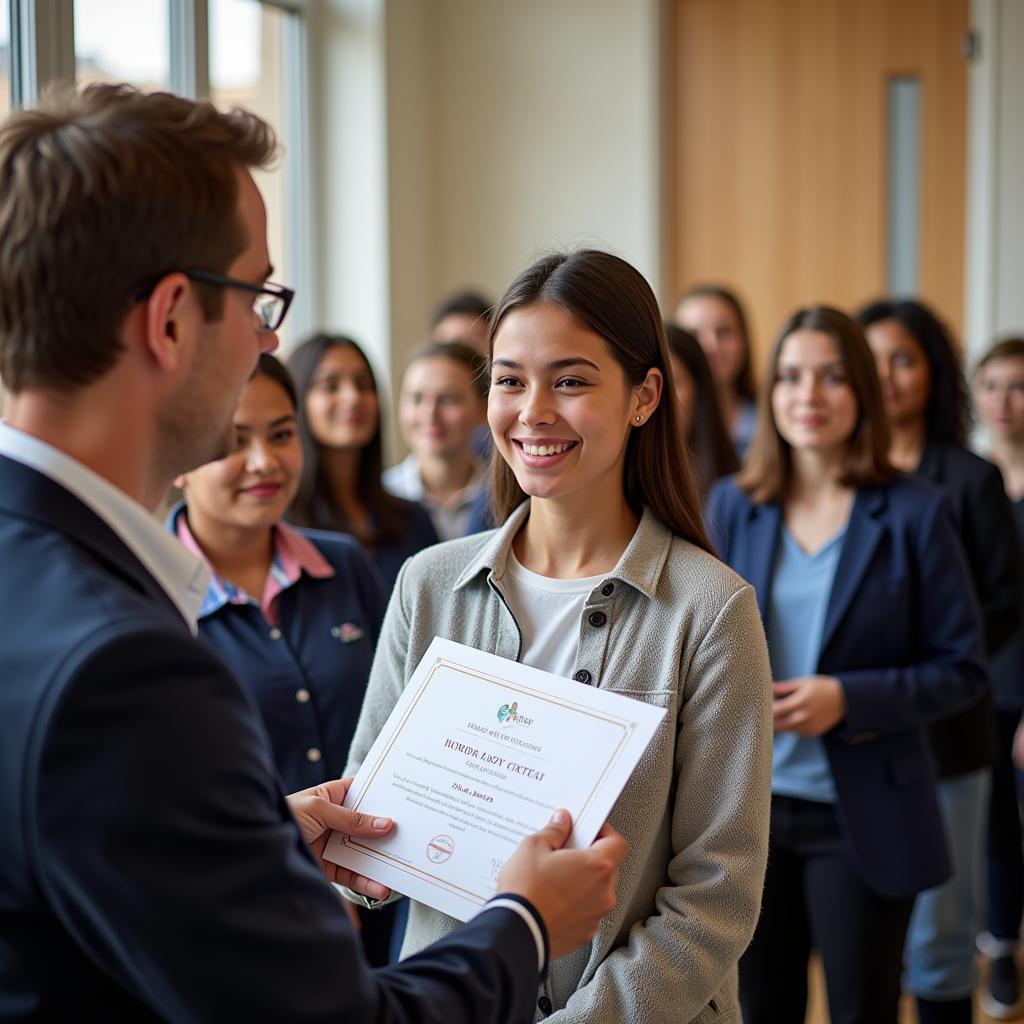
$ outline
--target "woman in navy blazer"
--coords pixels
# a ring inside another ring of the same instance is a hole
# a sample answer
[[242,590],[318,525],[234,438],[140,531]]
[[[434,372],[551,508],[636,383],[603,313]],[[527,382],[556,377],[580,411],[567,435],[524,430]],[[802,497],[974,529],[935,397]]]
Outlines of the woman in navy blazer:
[[752,944],[740,965],[741,1000],[746,1024],[803,1022],[806,1006],[806,967],[812,946],[823,956],[832,1024],[896,1024],[903,941],[915,894],[948,878],[950,866],[923,724],[973,701],[986,685],[979,615],[947,500],[936,489],[899,475],[888,460],[888,431],[870,349],[855,322],[835,309],[815,307],[794,313],[778,336],[761,398],[758,426],[746,466],[737,477],[718,482],[709,497],[708,524],[724,560],[754,585],[769,639],[776,697],[772,843],[762,916]]
[[[1013,636],[1021,614],[1021,566],[1013,515],[998,468],[964,448],[970,421],[968,393],[959,356],[948,329],[929,308],[914,300],[881,299],[867,305],[857,314],[875,358],[890,429],[890,459],[902,469],[941,488],[950,499],[981,610],[988,658],[996,656]],[[938,770],[940,803],[947,826],[954,874],[948,882],[921,895],[916,903],[908,932],[904,987],[916,996],[921,1023],[971,1024],[972,993],[977,984],[975,937],[981,924],[977,898],[983,866],[985,826],[995,748],[995,723],[991,690],[987,688],[974,704],[930,725],[929,739]]]
[[[171,512],[167,528],[207,564],[213,574],[199,614],[199,636],[233,667],[259,708],[273,751],[276,766],[287,792],[295,792],[341,776],[363,700],[386,602],[383,583],[356,541],[340,533],[295,530],[280,521],[298,486],[302,455],[296,429],[296,394],[289,373],[272,355],[263,354],[234,414],[236,449],[225,458],[194,470],[180,479],[187,500]],[[363,934],[368,959],[377,966],[388,962],[391,915],[375,915]]]

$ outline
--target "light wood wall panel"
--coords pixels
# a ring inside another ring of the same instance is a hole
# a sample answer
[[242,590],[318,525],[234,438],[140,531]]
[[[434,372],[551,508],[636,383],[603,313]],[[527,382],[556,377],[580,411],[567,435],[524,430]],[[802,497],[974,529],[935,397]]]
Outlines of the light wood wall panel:
[[848,309],[885,291],[887,230],[886,86],[891,75],[918,75],[922,84],[919,292],[959,331],[962,314],[966,141],[966,67],[960,48],[969,23],[966,0],[671,0],[668,198],[669,293],[675,296],[697,280],[733,284],[749,307],[759,365],[782,319],[798,305],[824,301]]

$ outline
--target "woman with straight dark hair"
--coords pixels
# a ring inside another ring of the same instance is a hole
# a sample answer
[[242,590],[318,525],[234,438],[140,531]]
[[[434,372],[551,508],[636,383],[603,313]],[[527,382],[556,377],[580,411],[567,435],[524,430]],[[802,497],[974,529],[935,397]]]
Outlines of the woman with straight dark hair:
[[771,850],[762,915],[753,942],[740,963],[740,990],[745,1024],[802,1024],[806,1009],[808,955],[816,947],[823,959],[832,1024],[896,1024],[904,938],[915,895],[950,876],[946,842],[923,724],[973,700],[986,685],[979,618],[948,502],[939,491],[900,475],[890,463],[888,429],[870,349],[857,323],[837,310],[820,306],[797,311],[779,333],[761,396],[758,425],[746,465],[737,477],[713,486],[707,520],[724,559],[755,587],[768,638],[774,682],[774,742]]
[[[490,327],[491,370],[488,413],[495,449],[491,473],[498,530],[441,544],[413,558],[402,570],[388,611],[348,769],[356,771],[435,634],[666,709],[667,717],[609,816],[632,848],[621,873],[617,905],[593,942],[552,964],[537,1006],[552,1022],[665,1024],[737,1018],[735,967],[757,919],[766,853],[770,732],[768,660],[753,591],[711,554],[673,399],[663,392],[669,358],[656,300],[640,273],[616,256],[591,250],[543,258],[518,276],[496,308]],[[457,926],[457,921],[414,902],[403,953],[410,953]]]
[[[1018,628],[1011,640],[991,660],[996,729],[996,755],[994,759],[987,831],[987,898],[986,931],[979,944],[988,959],[989,968],[981,998],[982,1010],[997,1020],[1013,1019],[1024,1011],[1017,961],[1024,905],[1024,848],[1020,804],[1022,796],[1013,761],[1014,739],[1024,740],[1024,628]],[[974,400],[979,419],[988,432],[988,455],[1001,471],[1012,506],[1020,547],[1024,548],[1024,338],[1016,337],[997,342],[979,361],[974,383]]]
[[692,458],[693,473],[699,496],[703,500],[714,481],[737,470],[740,462],[722,420],[715,385],[707,358],[695,335],[674,324],[666,323],[665,327],[674,387],[683,434]]
[[[996,654],[1007,645],[1021,617],[1021,567],[1013,515],[998,468],[963,447],[970,423],[968,392],[959,355],[948,329],[928,307],[914,300],[883,299],[866,305],[857,314],[875,358],[891,434],[890,458],[899,468],[942,489],[950,499],[981,611],[988,657]],[[973,991],[977,984],[975,937],[981,925],[977,895],[983,866],[985,825],[994,753],[994,721],[991,689],[987,687],[974,704],[931,725],[929,737],[938,768],[940,801],[950,838],[954,875],[948,882],[919,896],[909,928],[904,987],[916,996],[921,1023],[971,1024]]]
[[342,335],[318,334],[298,346],[288,361],[299,394],[298,424],[304,459],[301,483],[288,517],[298,525],[317,529],[341,531],[353,535],[371,557],[389,588],[393,583],[404,560],[438,539],[428,513],[419,505],[390,494],[382,484],[383,458],[380,400],[374,373],[364,352],[354,340]]
[[676,323],[696,336],[707,356],[718,391],[718,398],[721,414],[738,455],[742,460],[753,434],[756,418],[756,398],[748,323],[742,304],[734,292],[719,284],[702,284],[691,288],[678,301],[674,318]]

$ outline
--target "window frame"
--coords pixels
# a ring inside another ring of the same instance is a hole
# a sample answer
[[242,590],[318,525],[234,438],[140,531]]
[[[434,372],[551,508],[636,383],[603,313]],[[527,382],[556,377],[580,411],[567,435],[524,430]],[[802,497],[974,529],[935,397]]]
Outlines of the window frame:
[[[304,284],[292,307],[289,324],[298,337],[309,331],[318,302],[312,268],[316,241],[311,206],[311,187],[309,19],[313,0],[255,0],[264,6],[276,8],[287,15],[282,32],[282,65],[295,72],[284,77],[281,140],[287,154],[290,185],[285,194],[285,243],[290,276]],[[53,81],[76,81],[73,0],[9,0],[9,25],[12,110],[33,104],[46,84]],[[209,52],[209,0],[168,0],[169,32],[169,78],[172,91],[196,100],[210,97]]]

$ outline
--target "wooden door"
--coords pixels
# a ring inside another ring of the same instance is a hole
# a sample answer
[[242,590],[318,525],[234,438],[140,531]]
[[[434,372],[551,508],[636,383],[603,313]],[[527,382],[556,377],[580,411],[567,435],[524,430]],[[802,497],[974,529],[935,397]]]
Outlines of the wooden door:
[[933,305],[958,333],[962,316],[966,143],[966,68],[961,49],[968,26],[968,0],[671,0],[668,202],[669,302],[697,281],[732,284],[749,307],[757,367],[783,319],[799,305],[825,301],[847,310],[888,291],[888,88],[893,76],[909,76],[920,83],[917,214],[918,296]]

